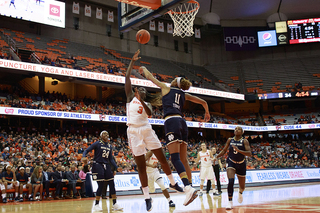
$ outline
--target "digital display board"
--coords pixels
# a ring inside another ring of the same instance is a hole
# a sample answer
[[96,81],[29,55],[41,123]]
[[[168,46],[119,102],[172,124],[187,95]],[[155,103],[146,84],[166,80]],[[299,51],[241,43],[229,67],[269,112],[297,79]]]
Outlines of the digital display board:
[[296,98],[309,97],[320,96],[320,91],[318,90],[313,90],[315,91],[311,91],[293,92],[288,92],[272,93],[258,94],[258,99],[281,99],[292,98]]
[[259,47],[260,47],[277,46],[277,40],[276,31],[274,30],[271,30],[267,31],[258,31],[258,41]]
[[0,13],[1,15],[19,19],[45,24],[58,27],[65,28],[65,4],[66,3],[52,0],[7,0],[5,1],[0,1]]
[[304,43],[315,42],[320,42],[320,18],[309,18],[311,19],[292,20],[288,20],[287,23],[288,27],[289,43],[292,44]]

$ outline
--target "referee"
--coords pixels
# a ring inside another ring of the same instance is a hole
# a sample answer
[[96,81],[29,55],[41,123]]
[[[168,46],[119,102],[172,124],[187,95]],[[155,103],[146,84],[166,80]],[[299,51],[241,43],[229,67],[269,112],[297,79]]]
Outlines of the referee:
[[[213,162],[213,164],[212,164],[216,179],[218,191],[218,195],[221,195],[222,191],[221,191],[220,174],[220,168],[222,168],[222,165],[220,159],[217,159],[216,156],[217,156],[216,149],[214,146],[211,150],[211,152],[215,160]],[[206,190],[207,194],[208,194],[211,188],[211,180],[208,180],[207,183],[207,188]]]

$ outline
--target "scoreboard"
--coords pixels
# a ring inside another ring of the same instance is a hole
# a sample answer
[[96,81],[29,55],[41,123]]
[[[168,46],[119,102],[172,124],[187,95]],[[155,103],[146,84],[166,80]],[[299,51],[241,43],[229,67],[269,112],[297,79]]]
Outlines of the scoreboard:
[[272,93],[258,94],[258,99],[283,99],[294,98],[311,97],[320,96],[320,91],[318,90],[312,90],[314,91],[310,91],[294,92],[286,92]]
[[320,42],[320,18],[308,18],[310,19],[293,20],[289,20],[287,21],[288,31],[289,43],[292,44],[305,43],[316,42]]

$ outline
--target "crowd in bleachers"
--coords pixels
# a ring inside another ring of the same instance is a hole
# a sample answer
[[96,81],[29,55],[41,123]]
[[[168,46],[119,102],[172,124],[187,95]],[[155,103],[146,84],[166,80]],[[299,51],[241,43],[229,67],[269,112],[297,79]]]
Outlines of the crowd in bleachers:
[[[0,172],[4,177],[7,170],[13,168],[12,172],[16,172],[16,176],[22,170],[30,176],[36,171],[40,169],[48,174],[59,173],[61,170],[64,181],[59,187],[68,187],[68,191],[63,197],[62,190],[56,190],[50,195],[49,191],[43,198],[42,192],[45,188],[45,183],[43,179],[41,183],[41,188],[37,188],[41,195],[38,199],[44,199],[49,200],[53,198],[57,199],[68,198],[77,198],[75,190],[72,196],[71,194],[72,187],[77,186],[67,183],[74,183],[74,180],[67,181],[69,172],[83,173],[82,154],[87,147],[99,139],[99,138],[93,135],[83,135],[67,133],[63,134],[47,133],[29,133],[21,131],[17,132],[1,130],[0,135],[0,148],[1,152],[0,161]],[[286,138],[273,138],[263,139],[259,137],[254,138],[248,137],[252,151],[253,157],[247,157],[247,169],[289,168],[301,168],[318,167],[319,158],[318,151],[320,147],[320,143],[313,138],[305,138],[304,142],[298,141],[289,136]],[[130,151],[126,137],[122,135],[110,139],[114,151],[113,155],[121,173],[136,172],[136,164]],[[225,138],[215,140],[207,141],[200,137],[195,138],[190,138],[188,148],[189,163],[193,171],[199,170],[199,165],[194,162],[200,149],[200,143],[205,142],[209,149],[215,147],[219,153],[222,150],[226,140]],[[49,175],[49,181],[50,187],[58,187],[56,181],[53,176]],[[226,166],[226,156],[221,158],[224,171]],[[168,149],[164,148],[166,158],[170,160],[170,155]],[[29,200],[37,199],[36,193],[33,193],[33,197],[29,195]],[[88,158],[92,164],[93,153],[89,153]],[[77,176],[78,183],[83,183],[84,179]],[[88,165],[85,165],[86,169],[86,173],[89,172]],[[174,171],[173,164],[169,161],[172,170]],[[85,197],[81,187],[81,196]],[[161,142],[164,146],[164,139],[160,139]],[[37,186],[34,181],[32,187]],[[18,197],[17,201],[24,201]],[[16,198],[18,194],[16,190]]]

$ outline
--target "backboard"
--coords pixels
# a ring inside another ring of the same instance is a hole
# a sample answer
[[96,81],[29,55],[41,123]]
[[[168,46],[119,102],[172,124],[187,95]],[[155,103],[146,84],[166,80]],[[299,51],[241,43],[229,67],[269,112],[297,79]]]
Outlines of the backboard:
[[190,0],[161,0],[161,6],[157,9],[154,10],[137,6],[131,5],[121,2],[118,3],[118,17],[119,31],[122,32],[127,32],[133,29],[138,29],[138,27],[150,21],[163,15],[170,10],[176,7],[180,4],[188,1]]

